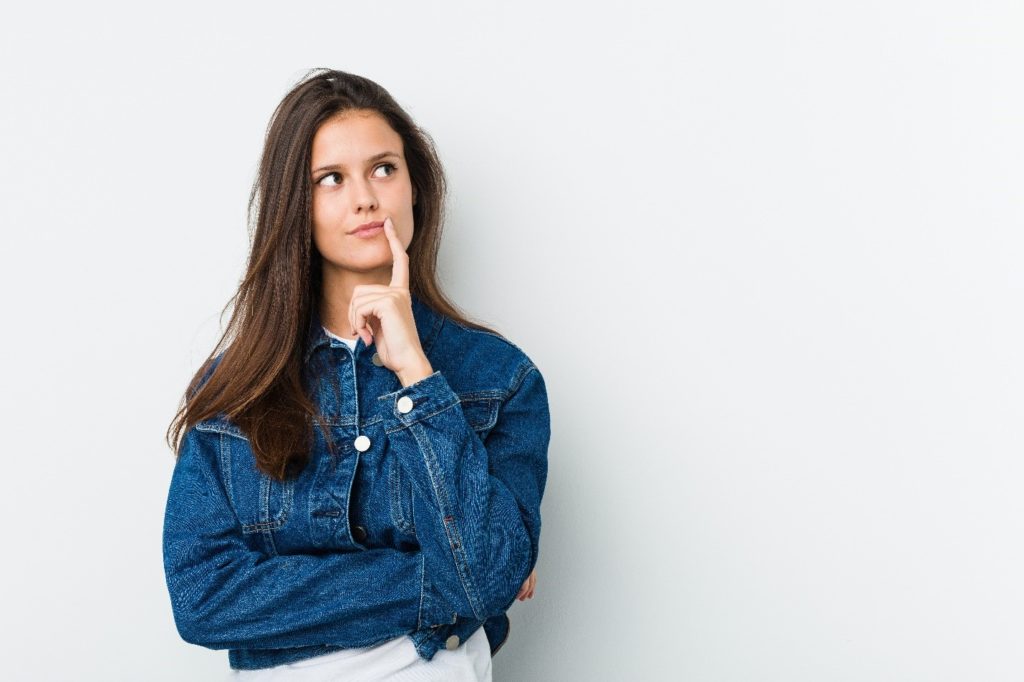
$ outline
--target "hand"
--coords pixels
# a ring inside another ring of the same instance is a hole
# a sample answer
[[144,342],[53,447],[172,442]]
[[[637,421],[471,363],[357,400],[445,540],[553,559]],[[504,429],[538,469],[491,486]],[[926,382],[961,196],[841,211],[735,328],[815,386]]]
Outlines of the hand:
[[536,567],[523,584],[517,596],[520,602],[533,597],[534,589],[536,581]]
[[389,285],[372,284],[354,286],[348,314],[353,333],[358,333],[367,347],[375,342],[377,354],[383,365],[397,374],[404,387],[433,373],[432,368],[422,349],[412,310],[411,297],[408,287],[409,278],[408,257],[389,216],[384,221],[384,231],[392,251],[393,260],[391,281]]

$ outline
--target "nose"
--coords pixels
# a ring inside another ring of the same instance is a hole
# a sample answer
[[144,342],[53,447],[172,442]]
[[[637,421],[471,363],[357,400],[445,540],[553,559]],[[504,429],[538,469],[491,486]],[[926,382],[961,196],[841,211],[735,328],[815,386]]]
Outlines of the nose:
[[364,181],[361,183],[355,183],[353,198],[356,211],[369,213],[376,209],[378,204],[376,196],[370,183]]

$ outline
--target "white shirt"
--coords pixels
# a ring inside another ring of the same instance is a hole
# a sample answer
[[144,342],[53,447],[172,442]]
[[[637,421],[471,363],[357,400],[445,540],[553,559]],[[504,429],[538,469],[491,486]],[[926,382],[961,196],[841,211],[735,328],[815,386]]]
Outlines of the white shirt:
[[[296,662],[258,670],[232,670],[227,680],[257,682],[317,682],[389,680],[395,682],[492,682],[490,643],[482,626],[454,650],[440,649],[429,662],[419,656],[411,639],[404,635],[371,647],[348,648]],[[325,332],[333,338],[341,340],[354,349],[357,340],[339,337],[324,327]]]
[[490,643],[482,626],[455,650],[440,648],[429,662],[419,656],[411,639],[404,635],[371,647],[344,649],[296,662],[258,670],[232,670],[227,680],[233,681],[242,680],[265,682],[366,682],[384,680],[395,682],[492,682]]

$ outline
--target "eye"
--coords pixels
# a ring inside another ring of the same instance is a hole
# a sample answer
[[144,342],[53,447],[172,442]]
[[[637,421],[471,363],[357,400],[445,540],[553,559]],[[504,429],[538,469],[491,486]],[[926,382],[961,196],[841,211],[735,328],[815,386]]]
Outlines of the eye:
[[338,182],[328,183],[323,182],[331,177],[338,176],[340,181],[340,174],[336,172],[332,172],[325,175],[318,180],[316,184],[323,186],[329,186],[336,185]]
[[388,177],[391,175],[393,175],[397,168],[394,164],[387,162],[376,166],[375,170],[386,167],[390,169],[389,173],[382,177]]
[[[322,176],[319,180],[315,181],[317,185],[324,186],[336,186],[340,184],[341,174],[337,172],[332,172]],[[379,175],[376,177],[389,177],[394,174],[397,169],[396,165],[389,162],[385,162],[375,167],[374,172],[382,168],[386,168],[390,171],[384,175]],[[336,177],[337,179],[330,182],[324,182],[329,178],[333,178]]]

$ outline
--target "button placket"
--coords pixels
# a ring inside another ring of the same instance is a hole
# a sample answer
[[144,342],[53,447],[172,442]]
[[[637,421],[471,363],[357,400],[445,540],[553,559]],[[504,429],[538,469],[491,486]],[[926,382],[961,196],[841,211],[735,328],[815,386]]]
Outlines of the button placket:
[[[363,433],[354,439],[353,444],[356,450],[360,452],[366,452],[371,446],[371,439]],[[368,535],[366,528],[360,525],[355,525],[352,529],[352,536],[358,543],[366,543]]]

